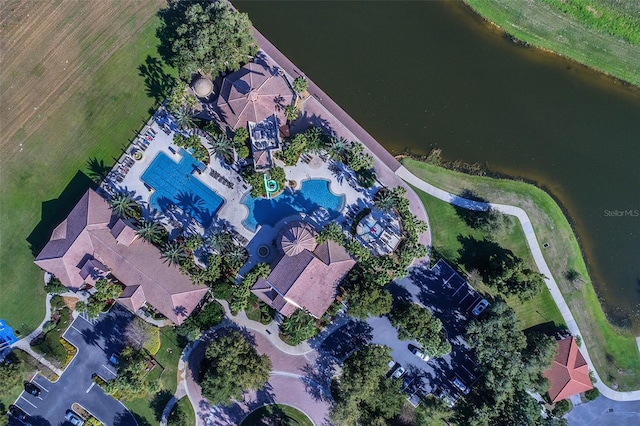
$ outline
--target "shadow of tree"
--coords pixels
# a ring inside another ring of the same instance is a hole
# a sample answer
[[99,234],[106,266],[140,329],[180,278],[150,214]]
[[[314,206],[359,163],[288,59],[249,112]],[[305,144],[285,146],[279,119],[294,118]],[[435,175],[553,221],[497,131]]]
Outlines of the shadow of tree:
[[176,83],[175,78],[164,71],[163,64],[161,60],[148,55],[145,60],[144,64],[139,65],[138,70],[140,76],[144,78],[146,88],[146,92],[148,96],[153,98],[156,103],[160,103],[170,95],[172,90]]
[[87,167],[87,175],[94,183],[98,184],[105,179],[112,167],[105,164],[104,160],[99,160],[95,157],[88,160],[86,167]]
[[331,402],[333,399],[329,388],[337,363],[336,359],[333,357],[322,353],[315,361],[314,364],[306,364],[303,368],[304,375],[302,380],[305,385],[306,391],[311,395],[314,400]]
[[154,417],[157,421],[161,420],[164,409],[169,401],[172,397],[172,393],[167,389],[163,389],[154,395],[149,405],[152,409],[154,413]]

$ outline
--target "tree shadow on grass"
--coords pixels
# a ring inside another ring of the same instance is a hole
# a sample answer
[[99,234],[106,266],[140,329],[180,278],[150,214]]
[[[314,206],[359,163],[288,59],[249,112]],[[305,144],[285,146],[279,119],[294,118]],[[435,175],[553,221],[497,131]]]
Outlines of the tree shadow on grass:
[[146,92],[148,96],[154,99],[157,104],[161,103],[165,99],[169,96],[176,82],[175,78],[164,71],[163,65],[162,61],[149,55],[145,59],[145,63],[138,66],[139,75],[145,79]]
[[150,406],[154,413],[154,417],[158,422],[161,420],[163,412],[167,404],[172,398],[172,394],[168,389],[163,389],[154,395],[150,402]]
[[99,184],[103,180],[105,179],[112,167],[105,164],[104,160],[99,160],[95,157],[87,161],[87,175],[95,184]]
[[42,207],[41,220],[26,239],[30,246],[31,252],[35,257],[42,250],[49,240],[53,231],[69,214],[88,189],[94,189],[98,187],[89,177],[79,170],[57,199],[50,200],[42,202]]

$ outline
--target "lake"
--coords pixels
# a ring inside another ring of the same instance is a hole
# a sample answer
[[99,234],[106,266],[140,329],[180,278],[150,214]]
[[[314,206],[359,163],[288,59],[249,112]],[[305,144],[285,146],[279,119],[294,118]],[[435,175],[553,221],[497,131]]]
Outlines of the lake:
[[550,192],[568,212],[586,256],[594,284],[609,317],[621,324],[633,323],[635,330],[640,330],[640,197],[640,91],[555,55],[515,45],[458,2],[257,2],[233,1],[240,10],[248,12],[255,26],[355,119],[392,153],[426,154],[434,147],[442,148],[445,158],[488,164],[489,170],[536,182]]

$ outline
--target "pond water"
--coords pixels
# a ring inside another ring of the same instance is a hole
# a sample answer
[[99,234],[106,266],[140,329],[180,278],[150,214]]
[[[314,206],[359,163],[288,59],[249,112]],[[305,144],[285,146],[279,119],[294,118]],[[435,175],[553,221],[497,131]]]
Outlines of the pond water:
[[632,322],[640,331],[640,218],[634,214],[640,207],[640,92],[579,65],[547,53],[516,46],[458,2],[233,2],[240,10],[248,12],[255,26],[300,68],[392,153],[426,154],[432,147],[441,147],[446,158],[487,164],[491,170],[537,182],[554,196],[568,212],[584,250],[596,289],[609,316],[620,322]]

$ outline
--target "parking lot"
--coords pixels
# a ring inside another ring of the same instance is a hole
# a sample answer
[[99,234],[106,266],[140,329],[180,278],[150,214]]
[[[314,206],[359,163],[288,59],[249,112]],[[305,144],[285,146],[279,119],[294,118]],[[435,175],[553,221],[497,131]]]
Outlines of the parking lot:
[[423,361],[411,352],[411,347],[420,347],[416,341],[399,340],[397,332],[386,316],[370,318],[365,322],[351,319],[326,338],[319,349],[342,360],[366,343],[382,344],[390,347],[395,364],[389,373],[401,366],[407,371],[403,376],[403,385],[408,396],[417,393],[428,394],[444,388],[455,399],[465,392],[453,384],[454,378],[458,377],[465,387],[470,388],[478,379],[478,370],[470,350],[463,337],[466,326],[474,316],[471,311],[483,297],[475,290],[446,263],[438,262],[431,270],[424,267],[411,269],[408,276],[390,284],[388,288],[396,300],[419,304],[427,308],[442,321],[453,350],[443,357]]
[[104,393],[101,388],[93,383],[92,376],[95,372],[106,380],[114,378],[116,374],[114,368],[108,361],[109,356],[120,351],[124,344],[122,336],[126,325],[133,319],[132,314],[116,304],[108,314],[102,314],[94,324],[81,317],[76,318],[63,336],[78,348],[78,352],[57,382],[53,383],[38,374],[32,381],[41,391],[38,397],[23,391],[14,404],[28,415],[24,421],[10,417],[10,425],[56,426],[61,425],[72,425],[64,418],[73,403],[78,403],[100,420],[107,425],[121,426],[138,425],[133,416],[119,401]]

